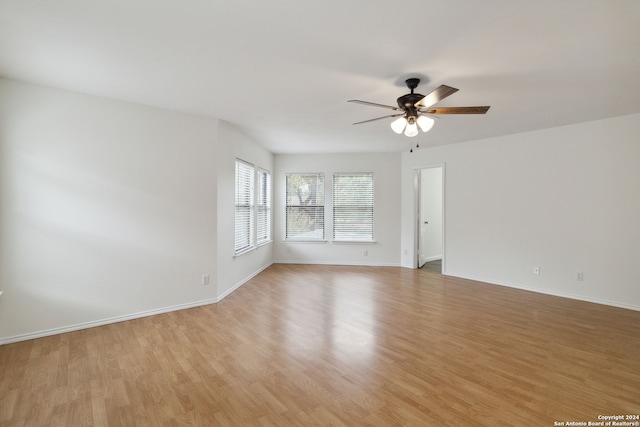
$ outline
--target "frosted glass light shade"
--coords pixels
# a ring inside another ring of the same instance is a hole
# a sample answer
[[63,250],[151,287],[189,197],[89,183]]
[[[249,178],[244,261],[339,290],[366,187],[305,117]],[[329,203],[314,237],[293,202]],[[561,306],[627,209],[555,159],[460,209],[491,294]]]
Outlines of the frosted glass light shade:
[[415,123],[411,123],[409,124],[408,124],[405,130],[405,135],[409,137],[413,137],[417,135],[418,135],[418,128],[416,124]]
[[417,120],[417,123],[420,128],[423,132],[428,132],[433,126],[435,121],[431,118],[423,115],[420,115]]
[[393,131],[398,134],[401,134],[405,128],[406,124],[407,126],[407,121],[405,117],[399,117],[399,118],[393,121],[390,125]]

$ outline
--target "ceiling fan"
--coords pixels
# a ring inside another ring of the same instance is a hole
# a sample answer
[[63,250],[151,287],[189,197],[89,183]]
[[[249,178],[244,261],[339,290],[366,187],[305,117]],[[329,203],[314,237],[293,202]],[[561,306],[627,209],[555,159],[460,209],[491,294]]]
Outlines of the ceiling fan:
[[414,93],[414,89],[419,85],[420,79],[416,78],[409,78],[405,82],[411,93],[403,95],[397,99],[398,107],[381,104],[358,100],[349,100],[349,102],[378,107],[385,108],[397,111],[399,113],[353,123],[355,125],[393,117],[400,117],[391,123],[391,127],[394,132],[398,134],[404,133],[406,136],[411,137],[418,135],[418,127],[424,132],[430,131],[435,121],[428,115],[455,114],[485,114],[491,106],[449,107],[431,107],[436,103],[458,91],[458,89],[444,85],[440,86],[425,96],[425,95]]

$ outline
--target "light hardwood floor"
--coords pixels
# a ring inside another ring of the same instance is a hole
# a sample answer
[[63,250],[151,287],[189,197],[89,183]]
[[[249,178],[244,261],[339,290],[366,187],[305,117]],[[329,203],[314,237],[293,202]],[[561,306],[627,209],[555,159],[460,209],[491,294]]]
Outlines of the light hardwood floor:
[[315,425],[378,426],[553,426],[555,422],[598,421],[598,415],[640,414],[640,312],[581,302],[443,276],[429,271],[381,267],[273,265],[218,304],[206,306],[60,335],[0,346],[0,426],[311,426]]

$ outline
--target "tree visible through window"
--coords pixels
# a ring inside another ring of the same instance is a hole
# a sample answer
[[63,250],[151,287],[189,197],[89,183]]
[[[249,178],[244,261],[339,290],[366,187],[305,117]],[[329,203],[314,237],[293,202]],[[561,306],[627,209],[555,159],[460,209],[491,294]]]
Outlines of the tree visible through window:
[[373,231],[374,219],[374,189],[372,173],[338,173],[333,175],[333,239],[340,241],[374,241]]
[[286,239],[312,240],[324,240],[324,174],[288,174],[286,178]]

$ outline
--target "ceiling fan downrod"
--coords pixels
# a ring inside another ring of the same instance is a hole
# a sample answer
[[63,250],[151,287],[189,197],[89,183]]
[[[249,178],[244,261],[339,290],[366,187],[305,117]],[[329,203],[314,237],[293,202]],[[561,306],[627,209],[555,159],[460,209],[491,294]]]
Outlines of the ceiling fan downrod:
[[419,85],[420,81],[420,79],[418,78],[410,78],[406,80],[405,81],[405,82],[407,86],[411,91],[412,95],[413,94],[413,90]]

